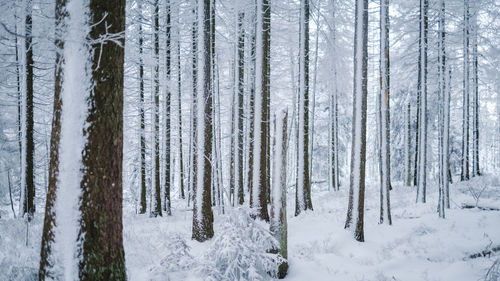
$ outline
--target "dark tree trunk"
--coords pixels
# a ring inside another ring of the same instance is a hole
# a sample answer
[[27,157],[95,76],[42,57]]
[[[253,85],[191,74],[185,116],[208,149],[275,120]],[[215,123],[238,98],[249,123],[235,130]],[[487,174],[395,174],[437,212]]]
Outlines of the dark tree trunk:
[[[85,132],[88,138],[83,153],[83,176],[81,185],[82,193],[80,210],[82,214],[79,238],[82,243],[82,255],[79,266],[79,280],[126,280],[126,276],[122,229],[122,204],[123,116],[124,49],[125,41],[123,37],[118,40],[122,46],[115,43],[106,44],[95,49],[92,59],[92,79],[94,86],[89,98],[89,114],[87,118],[88,126]],[[96,40],[107,33],[117,34],[125,32],[125,0],[109,1],[90,0],[91,24],[90,38]],[[104,18],[105,22],[99,22]]]
[[139,28],[139,74],[140,106],[140,142],[141,164],[141,178],[140,201],[140,208],[139,213],[142,214],[146,213],[147,206],[146,193],[146,152],[145,129],[145,125],[144,90],[144,75],[143,52],[143,33],[141,19],[142,21],[142,6],[140,1],[138,4],[138,11],[141,15],[140,19]]
[[237,185],[238,189],[238,195],[239,205],[244,203],[244,186],[243,178],[244,174],[243,157],[244,150],[243,145],[244,130],[243,125],[244,120],[243,111],[244,85],[244,52],[245,32],[243,26],[244,16],[244,12],[239,12],[238,17],[238,47],[237,51],[238,57],[238,104],[237,138],[237,143],[236,156],[238,159]]
[[68,16],[65,9],[66,5],[66,0],[57,0],[55,12],[55,45],[56,51],[55,72],[54,98],[50,150],[49,177],[48,185],[44,220],[42,236],[41,252],[39,272],[39,280],[52,279],[56,277],[53,271],[54,264],[50,261],[50,256],[52,251],[52,247],[54,243],[55,213],[56,194],[57,190],[57,184],[59,173],[59,147],[61,132],[62,89],[63,77],[63,70],[62,66],[64,61],[63,52],[64,47],[63,32],[63,27]]
[[35,211],[34,199],[35,197],[34,172],[34,115],[33,117],[34,109],[34,95],[33,80],[34,76],[33,69],[34,64],[33,55],[32,32],[32,2],[29,0],[27,4],[25,22],[25,37],[26,59],[26,94],[25,123],[26,129],[25,136],[26,143],[24,175],[25,179],[25,188],[23,204],[23,215],[28,213],[28,220],[31,220]]
[[[202,51],[203,60],[202,58],[203,65],[199,65],[200,69],[199,78],[204,80],[199,84],[203,86],[198,91],[198,102],[204,101],[197,106],[203,106],[202,111],[204,120],[197,119],[199,123],[203,122],[203,127],[197,130],[203,129],[203,132],[197,132],[203,134],[204,144],[199,143],[198,152],[202,154],[197,156],[199,161],[201,157],[202,163],[198,162],[198,168],[196,169],[202,169],[203,182],[197,182],[195,189],[195,196],[193,212],[193,220],[192,239],[202,242],[212,238],[214,234],[213,225],[213,215],[211,205],[212,167],[211,158],[212,160],[213,121],[212,116],[213,104],[212,100],[211,75],[211,27],[210,14],[211,0],[199,0],[198,13],[198,32],[201,33],[199,37],[198,46]],[[202,202],[198,202],[198,198],[197,193],[201,192],[200,198]],[[201,207],[201,210],[197,210]]]
[[463,62],[463,107],[462,132],[462,143],[461,176],[461,181],[469,180],[470,176],[469,171],[469,95],[470,85],[469,81],[470,77],[469,68],[469,21],[470,16],[469,9],[469,0],[464,0],[464,16],[463,39],[463,57],[464,55]]
[[161,192],[160,171],[160,146],[159,139],[160,141],[159,110],[160,106],[159,101],[160,90],[159,71],[159,51],[160,53],[159,44],[159,0],[155,0],[154,5],[153,21],[154,27],[154,58],[155,62],[154,67],[154,138],[153,160],[154,162],[154,195],[151,213],[152,216],[162,216]]
[[164,183],[165,199],[164,212],[165,210],[170,217],[171,213],[171,179],[171,146],[170,148],[171,140],[171,91],[170,87],[171,71],[171,11],[170,0],[167,0],[166,7],[166,18],[167,16],[166,25],[166,74],[167,88],[166,86],[165,109],[165,168]]

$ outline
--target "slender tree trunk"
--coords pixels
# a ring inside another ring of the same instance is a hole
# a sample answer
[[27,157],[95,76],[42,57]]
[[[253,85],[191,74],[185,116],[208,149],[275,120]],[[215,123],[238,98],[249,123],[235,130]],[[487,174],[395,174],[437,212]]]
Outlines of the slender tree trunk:
[[419,150],[418,154],[417,187],[417,193],[416,202],[420,199],[422,203],[426,203],[426,191],[427,169],[427,44],[428,22],[428,0],[420,0],[420,22],[419,51],[419,90],[418,88],[420,99],[419,122],[420,120],[419,129]]
[[479,153],[479,105],[478,68],[478,27],[477,20],[478,14],[477,7],[478,3],[475,3],[474,10],[472,29],[473,40],[472,45],[472,56],[473,78],[473,122],[473,136],[472,134],[473,142],[473,151],[472,160],[473,164],[472,171],[472,176],[480,176]]
[[380,15],[380,30],[381,34],[380,45],[380,100],[380,126],[381,168],[382,166],[381,183],[380,195],[381,203],[381,210],[380,223],[392,224],[390,209],[390,191],[391,187],[390,164],[390,102],[389,98],[390,86],[390,71],[389,48],[389,0],[381,0]]
[[192,28],[192,86],[192,90],[191,125],[192,129],[190,139],[191,137],[191,144],[190,148],[191,154],[191,163],[190,167],[191,170],[189,174],[190,178],[189,191],[190,189],[190,196],[188,199],[188,206],[190,199],[194,200],[194,191],[197,181],[197,142],[197,112],[198,108],[197,103],[198,73],[197,75],[198,61],[198,18],[197,20],[198,14],[198,0],[193,0],[193,16],[194,18]]
[[440,61],[439,70],[439,85],[441,102],[440,100],[440,120],[442,125],[440,127],[440,159],[439,196],[438,209],[439,217],[445,218],[445,208],[449,206],[449,181],[448,177],[449,157],[449,102],[449,91],[447,87],[448,76],[446,63],[445,32],[445,0],[441,0],[441,6],[439,14],[439,63]]
[[412,164],[411,158],[412,160],[411,147],[411,105],[409,101],[408,101],[407,105],[406,124],[407,122],[406,135],[406,139],[405,137],[406,143],[405,155],[406,157],[406,186],[411,186],[412,184],[412,167],[411,162]]
[[367,72],[368,54],[367,50],[368,36],[368,0],[356,0],[355,27],[354,58],[354,68],[353,111],[352,141],[351,160],[351,167],[349,197],[349,201],[347,217],[345,227],[354,230],[354,237],[357,241],[364,242],[364,232],[363,228],[364,222],[364,206],[365,184],[366,139],[366,121],[367,99]]
[[181,55],[180,40],[181,42],[180,33],[180,8],[178,8],[177,23],[176,21],[177,27],[177,79],[178,97],[177,95],[178,101],[178,128],[179,148],[179,152],[180,184],[180,195],[182,199],[185,199],[185,181],[183,149],[182,132],[182,82]]
[[299,215],[304,210],[312,210],[311,187],[309,167],[310,163],[309,146],[309,12],[309,0],[301,0],[300,46],[299,67],[300,65],[299,76],[299,97],[298,124],[299,128],[298,133],[297,179],[296,190],[296,205],[295,216]]
[[237,186],[238,192],[239,204],[243,204],[244,200],[244,174],[243,161],[244,145],[243,141],[244,133],[244,103],[244,75],[245,63],[244,59],[245,43],[245,31],[243,26],[244,18],[244,12],[238,12],[238,46],[237,50],[238,74],[237,78],[238,87],[237,116],[238,120],[237,127],[237,139],[236,158],[238,164],[237,173]]
[[171,146],[171,9],[170,0],[166,0],[166,47],[166,84],[167,82],[165,97],[165,114],[164,118],[165,124],[164,123],[165,151],[165,156],[164,185],[165,199],[164,211],[166,211],[168,216],[172,215],[171,214]]
[[141,164],[141,178],[140,201],[140,208],[139,213],[142,214],[146,213],[147,206],[146,193],[147,186],[146,185],[146,151],[145,128],[145,114],[144,91],[144,74],[143,51],[143,41],[142,16],[142,6],[140,1],[138,4],[138,12],[140,16],[139,25],[139,79],[140,101],[140,142]]
[[24,155],[25,173],[24,171],[25,182],[24,191],[25,197],[23,201],[23,214],[28,214],[28,220],[31,220],[35,211],[35,206],[34,202],[35,196],[34,173],[34,154],[35,150],[34,139],[34,91],[33,84],[34,74],[33,72],[34,68],[32,36],[32,0],[28,0],[26,4],[25,29],[26,66],[26,89],[25,126],[26,130],[25,135],[26,150]]
[[159,54],[159,0],[155,0],[154,5],[153,21],[154,49],[154,62],[155,60],[154,69],[154,115],[153,125],[154,129],[153,132],[154,137],[153,160],[154,165],[153,174],[153,179],[154,199],[153,208],[151,211],[151,215],[155,217],[162,216],[161,191],[160,172],[160,136],[159,115],[160,103],[159,99],[160,93],[159,68],[160,61]]
[[469,20],[470,16],[469,9],[469,0],[464,0],[464,16],[463,39],[463,76],[463,108],[462,131],[462,148],[461,171],[461,181],[469,180],[470,177],[469,172],[469,99],[470,95],[469,93],[470,87],[469,78],[470,80],[469,65],[469,33],[470,27]]
[[212,164],[211,162],[212,156],[213,126],[212,111],[213,109],[211,79],[211,27],[210,14],[211,0],[198,0],[198,46],[201,51],[198,58],[198,66],[200,67],[197,72],[198,76],[197,97],[197,149],[196,158],[197,170],[195,175],[196,179],[196,184],[194,188],[194,198],[192,238],[200,242],[205,241],[213,237],[214,233],[213,228],[213,215],[211,207]]

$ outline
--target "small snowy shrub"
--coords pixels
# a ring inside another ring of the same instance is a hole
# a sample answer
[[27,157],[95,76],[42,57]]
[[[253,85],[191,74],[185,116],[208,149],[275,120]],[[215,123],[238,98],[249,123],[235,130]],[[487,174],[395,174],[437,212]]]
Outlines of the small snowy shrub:
[[239,208],[227,215],[204,258],[207,262],[201,269],[202,274],[211,280],[267,280],[272,279],[271,276],[276,276],[280,257],[276,254],[270,253],[271,249],[277,249],[279,245],[278,241],[272,236],[268,229],[268,224],[264,222],[252,219],[247,209]]
[[182,271],[186,271],[192,268],[195,262],[194,257],[190,253],[190,248],[187,244],[186,240],[180,234],[176,233],[166,238],[165,247],[162,247],[166,253],[165,257],[160,260],[159,265],[154,266],[151,270],[152,274],[155,276],[155,280],[169,280],[169,274]]

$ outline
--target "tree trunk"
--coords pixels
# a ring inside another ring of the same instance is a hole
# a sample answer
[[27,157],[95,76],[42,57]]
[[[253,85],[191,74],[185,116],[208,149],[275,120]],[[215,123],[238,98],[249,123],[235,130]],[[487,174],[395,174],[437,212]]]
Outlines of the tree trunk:
[[463,76],[463,108],[462,131],[462,148],[461,171],[461,181],[469,180],[470,177],[469,172],[469,95],[470,85],[469,81],[470,77],[469,68],[469,28],[470,30],[469,21],[470,16],[469,11],[469,0],[464,0],[464,16],[463,39]]
[[167,86],[166,86],[165,109],[165,117],[164,115],[165,123],[164,131],[165,141],[165,161],[164,180],[165,204],[164,211],[166,211],[168,216],[172,215],[171,214],[171,154],[171,146],[170,148],[171,140],[171,11],[170,0],[167,0],[166,3],[166,49],[166,80]]
[[368,36],[368,0],[356,0],[355,27],[354,58],[354,68],[353,111],[352,141],[351,160],[351,167],[349,197],[349,201],[347,217],[345,227],[350,229],[354,228],[354,237],[357,241],[364,242],[364,232],[363,228],[364,222],[364,206],[365,184],[366,137],[366,122],[367,100],[367,70],[368,54],[367,50]]
[[154,105],[153,136],[154,134],[153,162],[154,166],[153,171],[153,180],[154,198],[153,207],[151,211],[151,216],[157,217],[158,216],[162,216],[161,191],[160,172],[160,138],[159,113],[160,107],[159,100],[160,92],[159,69],[160,60],[159,55],[159,0],[155,0],[154,5],[153,21],[154,49],[154,62],[155,60],[154,69]]
[[244,99],[244,72],[245,64],[244,60],[245,44],[245,31],[243,27],[244,17],[244,12],[238,12],[238,47],[237,51],[238,59],[238,77],[237,81],[238,85],[238,96],[237,107],[238,111],[237,116],[238,120],[237,127],[237,135],[236,160],[238,165],[237,172],[237,184],[239,203],[243,205],[244,197],[244,174],[243,161],[244,145],[243,141],[244,133],[244,113],[243,109],[244,105],[243,103]]
[[[473,82],[473,133],[472,137],[473,139],[472,172],[472,176],[480,176],[479,161],[479,103],[478,70],[478,28],[477,19],[478,15],[477,6],[474,6],[474,11],[472,29],[473,36],[472,49]],[[474,5],[478,5],[476,2]]]
[[287,254],[287,227],[286,204],[286,167],[287,163],[286,158],[287,146],[287,125],[288,111],[284,109],[281,113],[280,111],[277,116],[275,114],[274,127],[273,156],[273,180],[271,202],[271,222],[270,229],[273,235],[280,244],[279,253],[285,260],[279,264],[278,271],[278,278],[285,278],[288,269]]
[[212,140],[213,134],[212,111],[213,109],[211,79],[211,39],[210,35],[211,31],[210,10],[211,4],[211,0],[198,0],[198,46],[202,51],[198,59],[198,68],[197,103],[197,159],[196,184],[194,188],[195,195],[194,200],[192,238],[200,242],[205,241],[213,237],[214,233],[213,228],[213,215],[211,207],[212,160]]
[[144,74],[143,51],[143,40],[142,17],[142,7],[141,2],[138,2],[138,13],[140,14],[139,27],[139,74],[140,106],[140,143],[141,165],[141,176],[140,199],[140,208],[139,213],[142,214],[146,213],[147,206],[146,193],[147,186],[146,185],[146,151],[145,128],[145,114],[144,91]]
[[182,82],[181,77],[182,79],[181,73],[182,75],[181,66],[181,55],[180,40],[181,42],[180,33],[180,8],[178,8],[177,25],[177,76],[178,98],[178,127],[179,149],[179,158],[180,164],[179,162],[180,174],[180,195],[182,199],[185,199],[185,183],[184,162],[183,151],[182,130],[182,101],[181,103],[182,97]]
[[35,207],[34,200],[35,196],[34,173],[34,152],[35,148],[34,143],[34,94],[33,81],[34,77],[33,68],[34,64],[33,55],[32,32],[32,1],[28,0],[26,4],[25,29],[26,66],[26,81],[25,114],[25,131],[24,174],[24,182],[23,215],[27,214],[29,222],[31,220],[35,211]]
[[390,71],[389,48],[389,0],[381,0],[380,15],[380,79],[380,90],[379,94],[380,110],[380,127],[381,167],[382,169],[380,194],[381,206],[380,223],[392,224],[390,209],[390,191],[391,187],[390,164],[390,102],[389,98],[390,86]]
[[416,202],[420,199],[422,203],[426,202],[427,159],[427,53],[428,13],[428,0],[420,0],[420,18],[419,53],[419,87],[418,89],[420,98],[419,109],[419,141],[418,146],[419,150],[418,155],[417,184],[417,193]]

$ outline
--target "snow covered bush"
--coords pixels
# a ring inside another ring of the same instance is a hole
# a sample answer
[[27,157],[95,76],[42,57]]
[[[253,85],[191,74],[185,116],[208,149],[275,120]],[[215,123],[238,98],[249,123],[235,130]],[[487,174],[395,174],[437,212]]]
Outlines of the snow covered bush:
[[251,219],[248,209],[238,208],[230,212],[225,218],[204,258],[208,262],[201,267],[201,274],[209,280],[269,280],[277,274],[277,270],[280,258],[277,254],[270,253],[272,249],[277,249],[279,245],[278,241],[272,236],[268,229],[268,224],[262,221]]
[[194,257],[190,253],[190,248],[185,240],[182,235],[178,233],[175,233],[166,238],[165,247],[160,247],[165,250],[166,256],[161,259],[158,265],[154,266],[151,270],[152,275],[155,277],[155,280],[170,280],[170,277],[172,277],[174,281],[176,279],[171,276],[173,273],[186,271],[194,267],[195,261]]
[[497,259],[490,268],[487,273],[485,279],[485,281],[496,281],[500,280],[500,259]]

